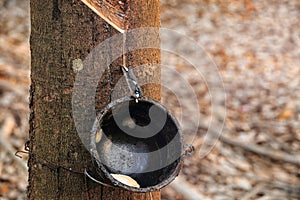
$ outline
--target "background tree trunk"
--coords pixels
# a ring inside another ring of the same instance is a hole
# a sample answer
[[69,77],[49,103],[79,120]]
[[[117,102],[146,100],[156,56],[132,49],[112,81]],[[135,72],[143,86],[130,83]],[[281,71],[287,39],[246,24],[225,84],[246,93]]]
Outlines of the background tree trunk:
[[[133,193],[115,188],[107,188],[88,180],[83,174],[71,172],[59,166],[70,168],[74,171],[82,172],[87,167],[91,165],[90,155],[83,145],[76,131],[74,121],[72,117],[72,90],[76,74],[72,68],[72,60],[77,59],[84,60],[94,47],[117,32],[80,1],[68,0],[63,1],[59,0],[48,1],[30,0],[31,12],[31,94],[30,107],[31,111],[30,120],[30,150],[33,156],[29,160],[29,176],[28,199],[116,199],[120,200],[131,199],[141,200],[160,199],[160,192],[146,193]],[[130,29],[141,27],[160,27],[160,20],[159,0],[148,0],[146,1],[132,1],[129,22]],[[102,78],[98,93],[102,95],[97,100],[97,107],[101,108],[109,103],[114,86],[123,73],[120,69],[121,61],[118,59],[109,66]],[[128,63],[133,66],[151,63],[160,63],[160,53],[158,45],[157,49],[138,50],[128,53]],[[151,84],[142,88],[145,95],[159,101],[160,97],[160,86]],[[150,75],[157,80],[160,75],[159,70],[151,70],[149,66]],[[144,40],[149,40],[153,37],[158,38],[158,36],[148,35]],[[138,42],[137,38],[132,37],[128,42]],[[111,43],[111,48],[120,48]]]

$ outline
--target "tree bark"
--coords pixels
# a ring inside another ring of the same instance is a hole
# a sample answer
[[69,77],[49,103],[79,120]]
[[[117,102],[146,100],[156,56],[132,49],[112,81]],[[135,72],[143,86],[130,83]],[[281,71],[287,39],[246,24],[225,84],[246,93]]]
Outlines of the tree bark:
[[[30,118],[30,143],[29,176],[28,199],[112,199],[123,200],[128,199],[141,200],[160,199],[160,192],[144,193],[134,193],[116,188],[105,187],[91,181],[81,173],[92,164],[90,154],[84,147],[76,131],[72,113],[72,91],[76,75],[73,66],[73,61],[77,59],[84,60],[94,47],[118,32],[116,31],[81,2],[72,0],[58,0],[48,1],[30,0],[31,10],[31,65]],[[145,1],[130,1],[131,9],[129,19],[129,29],[143,27],[160,27],[160,6],[158,0],[149,0]],[[97,90],[96,106],[99,110],[109,103],[111,99],[111,94],[117,82],[122,75],[120,58],[110,64],[99,82]],[[160,64],[160,54],[159,46],[155,49],[142,49],[127,53],[127,62],[132,66],[155,64]],[[149,84],[142,87],[144,95],[159,101],[160,97],[160,85]],[[149,66],[149,70],[140,74],[146,74],[157,82],[160,76],[160,71]],[[127,42],[139,42],[139,38],[129,35]],[[159,39],[158,35],[147,35],[143,40]],[[121,48],[111,44],[109,48]]]

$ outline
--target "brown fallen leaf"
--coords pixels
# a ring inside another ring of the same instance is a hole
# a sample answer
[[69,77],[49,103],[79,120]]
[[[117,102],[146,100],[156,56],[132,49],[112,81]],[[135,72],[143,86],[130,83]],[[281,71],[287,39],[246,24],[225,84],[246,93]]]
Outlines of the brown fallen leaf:
[[8,185],[6,184],[0,184],[0,194],[4,194],[3,195],[8,193],[10,190]]
[[292,109],[286,109],[284,110],[279,114],[278,119],[284,121],[282,120],[286,120],[293,117],[294,115],[294,113]]

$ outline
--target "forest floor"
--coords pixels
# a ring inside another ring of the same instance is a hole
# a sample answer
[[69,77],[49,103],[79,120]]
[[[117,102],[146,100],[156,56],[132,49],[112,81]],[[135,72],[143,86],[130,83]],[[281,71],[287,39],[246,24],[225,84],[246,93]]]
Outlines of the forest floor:
[[[296,0],[283,1],[277,0],[162,0],[162,27],[177,31],[175,35],[166,29],[162,35],[162,43],[165,48],[173,48],[173,52],[162,51],[162,63],[168,67],[162,69],[163,97],[162,103],[171,110],[179,120],[183,130],[185,143],[194,144],[195,152],[190,156],[185,156],[182,171],[175,181],[161,191],[163,200],[219,199],[261,199],[300,199],[300,27],[300,2]],[[29,14],[29,1],[19,0],[5,0],[0,2],[0,200],[11,199],[25,199],[27,180],[26,155],[22,160],[13,154],[18,150],[22,150],[28,137],[30,65],[29,33],[30,29]]]

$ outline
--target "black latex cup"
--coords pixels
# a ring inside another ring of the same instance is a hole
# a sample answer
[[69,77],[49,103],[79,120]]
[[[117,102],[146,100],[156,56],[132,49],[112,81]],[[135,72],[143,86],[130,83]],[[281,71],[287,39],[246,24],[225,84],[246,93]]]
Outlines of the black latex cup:
[[[140,98],[137,102],[135,98],[125,97],[112,102],[105,108],[101,111],[94,124],[90,139],[90,151],[97,164],[97,171],[101,181],[108,185],[120,187],[135,192],[147,192],[157,190],[165,186],[175,179],[179,172],[182,164],[183,147],[182,142],[182,133],[175,118],[169,113],[167,109],[157,102],[145,97]],[[112,177],[111,174],[118,174],[127,175],[136,180],[140,188],[129,186],[122,183]]]

